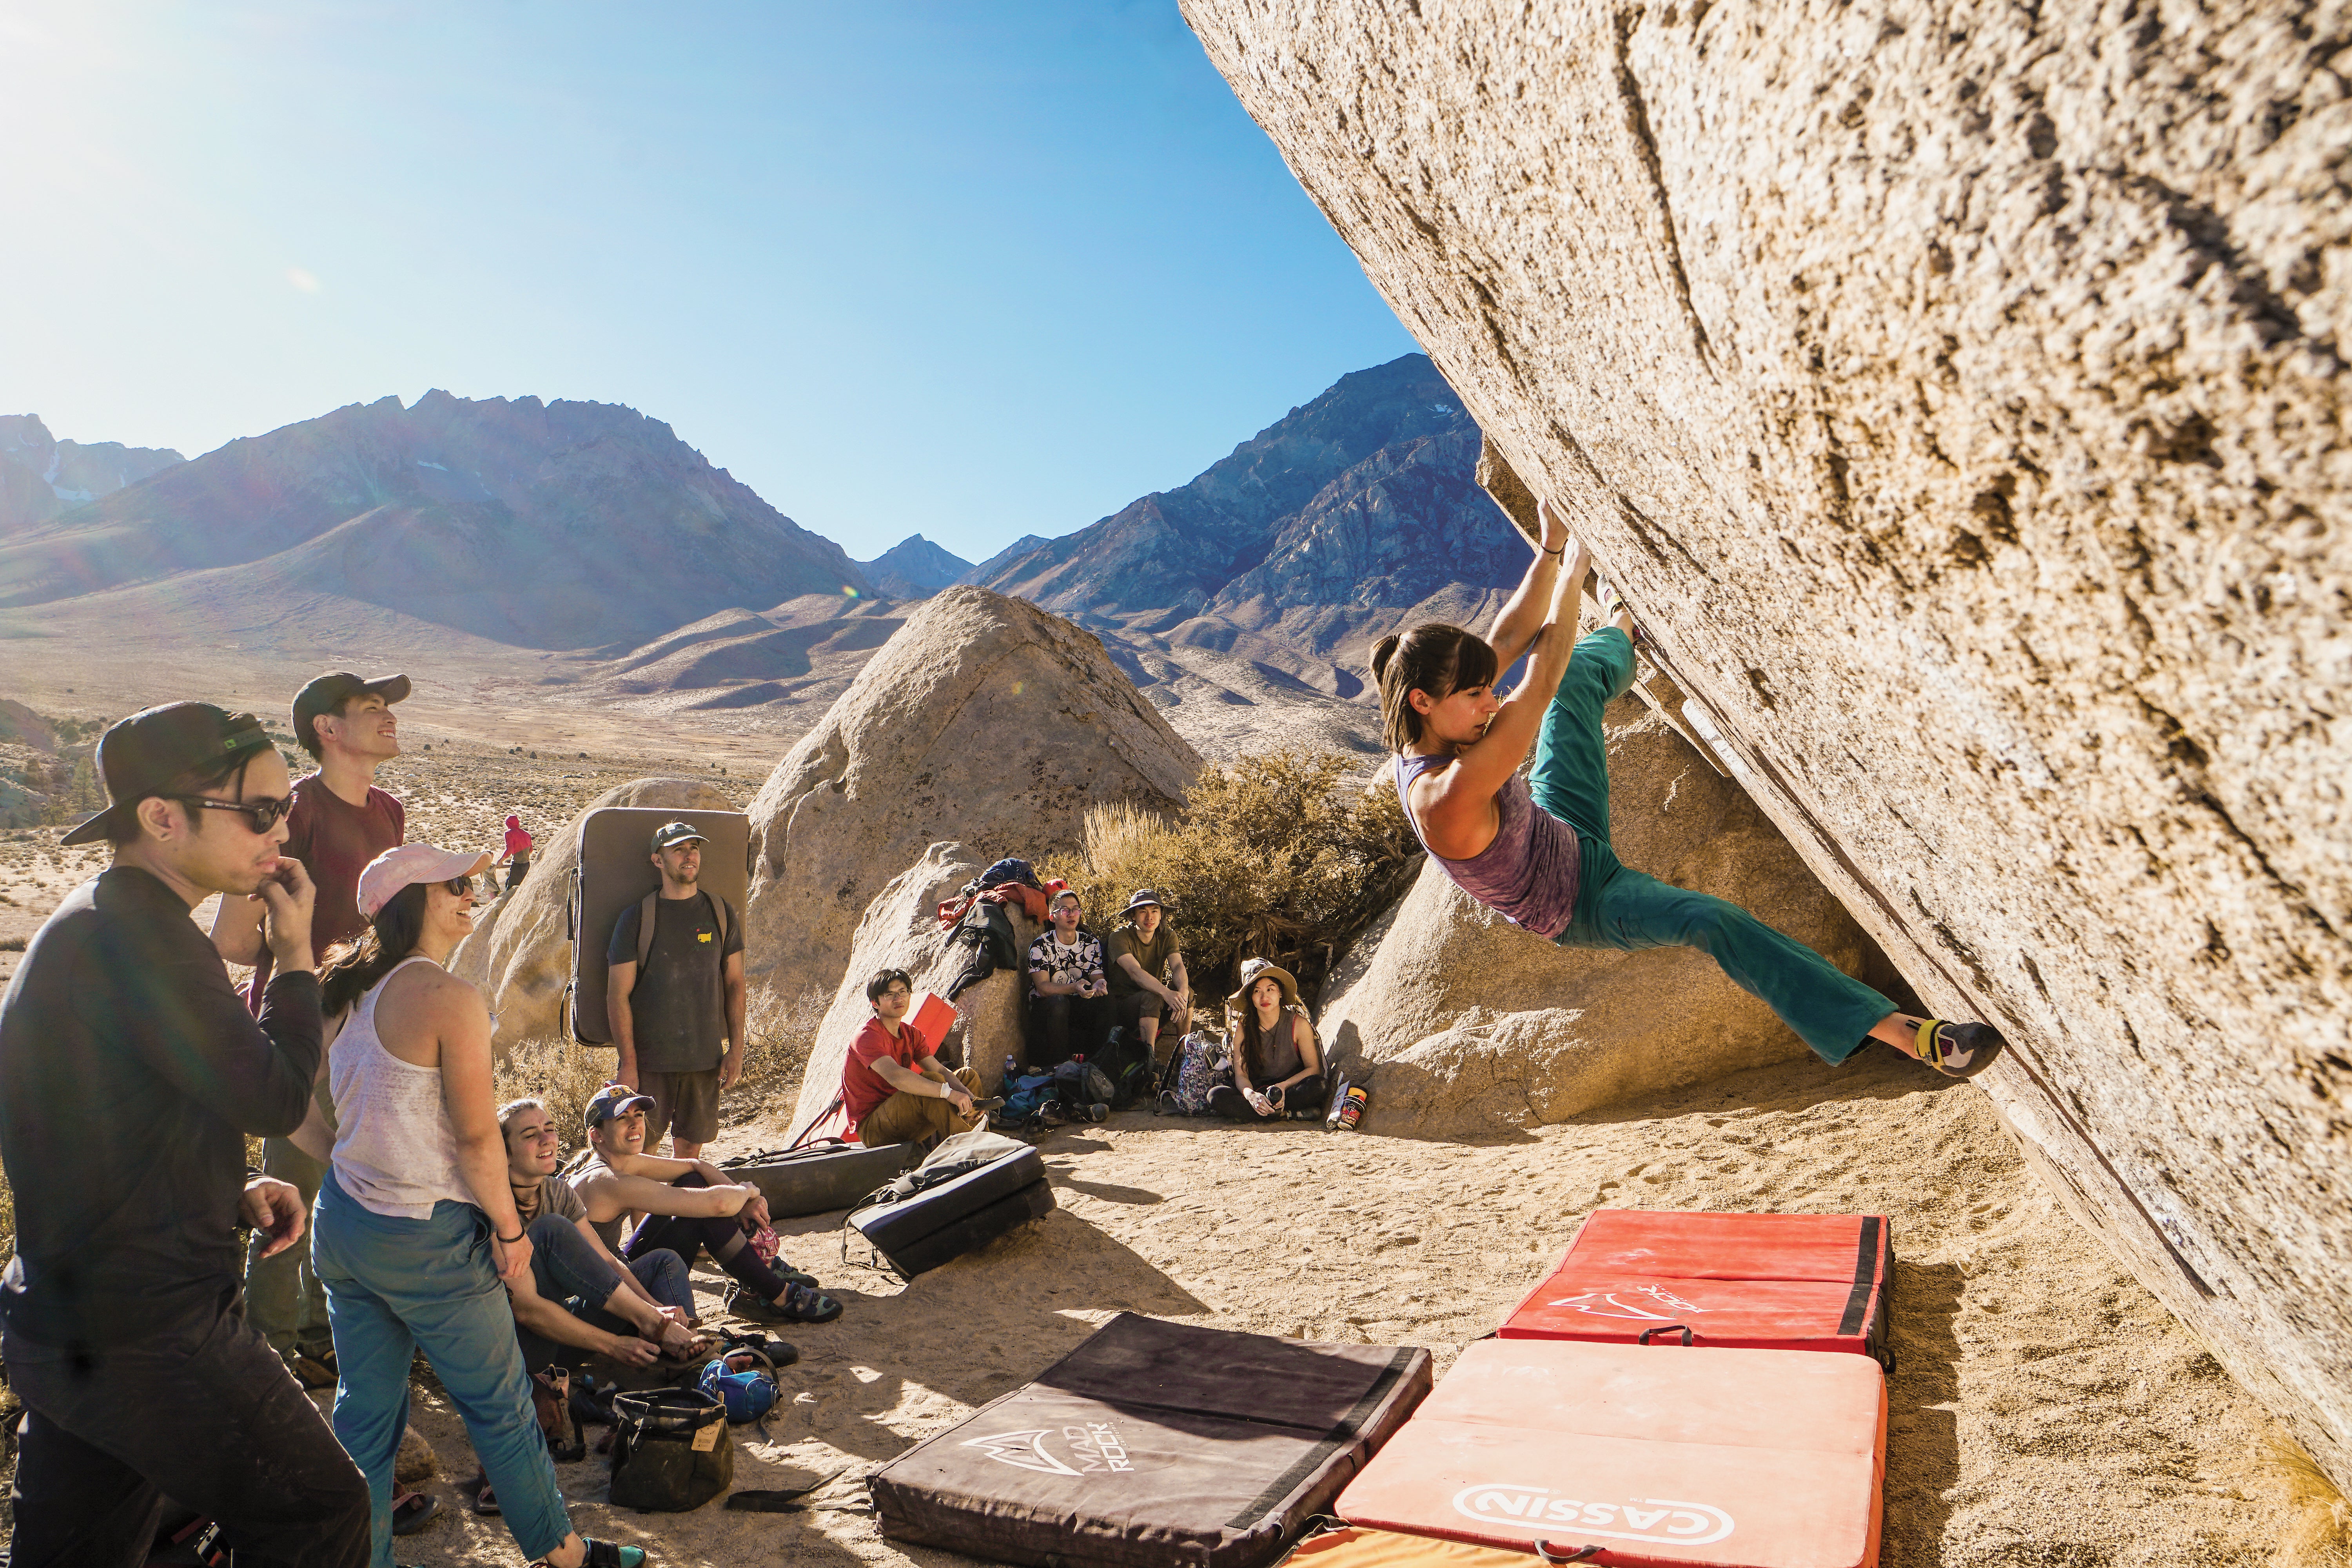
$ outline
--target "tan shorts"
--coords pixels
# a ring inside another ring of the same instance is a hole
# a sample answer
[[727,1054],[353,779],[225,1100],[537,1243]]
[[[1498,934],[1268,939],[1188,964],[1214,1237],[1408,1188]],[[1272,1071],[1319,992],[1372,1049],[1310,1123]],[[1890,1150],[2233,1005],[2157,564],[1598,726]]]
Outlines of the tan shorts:
[[665,1133],[689,1143],[706,1143],[714,1139],[718,1131],[721,1073],[717,1067],[705,1071],[683,1073],[640,1072],[639,1091],[652,1098],[656,1104],[646,1111],[646,1132],[644,1152],[653,1155]]
[[[950,1102],[932,1095],[919,1095],[898,1089],[867,1114],[856,1133],[862,1145],[874,1148],[898,1142],[915,1142],[971,1129],[981,1122],[960,1116]],[[970,1093],[978,1097],[982,1081],[978,1073],[971,1068],[958,1068],[949,1074]]]

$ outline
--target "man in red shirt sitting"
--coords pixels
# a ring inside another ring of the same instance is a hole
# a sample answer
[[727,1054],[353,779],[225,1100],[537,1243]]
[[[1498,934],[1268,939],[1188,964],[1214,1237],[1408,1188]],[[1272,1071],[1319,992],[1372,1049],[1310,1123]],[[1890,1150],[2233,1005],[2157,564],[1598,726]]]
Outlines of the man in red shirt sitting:
[[875,1014],[853,1040],[844,1063],[842,1099],[853,1135],[868,1147],[935,1139],[978,1126],[981,1117],[972,1099],[981,1079],[969,1068],[949,1071],[934,1055],[940,1042],[928,1040],[906,1017],[912,1002],[912,979],[904,970],[877,972],[868,983],[866,993]]

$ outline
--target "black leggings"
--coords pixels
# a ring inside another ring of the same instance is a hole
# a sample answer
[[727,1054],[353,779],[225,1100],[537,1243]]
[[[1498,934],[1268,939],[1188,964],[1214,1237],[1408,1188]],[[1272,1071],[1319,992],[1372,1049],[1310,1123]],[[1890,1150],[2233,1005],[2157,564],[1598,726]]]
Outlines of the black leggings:
[[[620,1255],[631,1263],[657,1249],[671,1249],[690,1267],[701,1250],[708,1250],[719,1267],[762,1300],[774,1301],[784,1293],[787,1281],[763,1263],[751,1247],[740,1218],[732,1216],[688,1216],[648,1215],[624,1244]],[[669,1184],[682,1188],[702,1188],[710,1185],[698,1172],[688,1172]]]
[[1285,1120],[1296,1112],[1312,1109],[1319,1119],[1328,1107],[1328,1079],[1317,1076],[1290,1085],[1284,1091],[1282,1109],[1273,1117],[1260,1117],[1238,1087],[1221,1084],[1210,1091],[1207,1102],[1209,1110],[1229,1121],[1239,1122],[1261,1122]]

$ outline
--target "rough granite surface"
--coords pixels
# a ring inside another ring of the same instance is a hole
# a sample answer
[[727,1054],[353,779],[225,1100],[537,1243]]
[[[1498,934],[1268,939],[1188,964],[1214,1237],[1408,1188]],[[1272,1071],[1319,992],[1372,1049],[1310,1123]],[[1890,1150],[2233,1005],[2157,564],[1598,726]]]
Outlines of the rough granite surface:
[[788,1001],[835,995],[869,904],[937,842],[959,840],[982,867],[1003,856],[1037,861],[1079,846],[1087,807],[1124,798],[1154,809],[1175,809],[1201,763],[1113,662],[1095,636],[1030,605],[975,586],[952,586],[920,604],[816,725],[782,757],[751,804],[752,884],[746,917],[747,977]]
[[1520,479],[1565,506],[1652,635],[1708,742],[1936,1009],[1995,1019],[2016,1047],[1981,1083],[2042,1173],[2341,1483],[2352,1484],[2352,555],[2341,353],[2352,313],[2352,18],[2340,4],[1948,0],[1329,5],[1315,0],[1182,0],[1206,50]]

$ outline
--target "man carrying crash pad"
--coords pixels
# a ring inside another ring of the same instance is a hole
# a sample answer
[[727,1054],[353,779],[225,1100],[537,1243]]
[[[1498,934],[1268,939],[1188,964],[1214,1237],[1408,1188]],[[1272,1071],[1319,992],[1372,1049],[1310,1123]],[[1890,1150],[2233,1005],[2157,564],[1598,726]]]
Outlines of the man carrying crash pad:
[[866,993],[874,1014],[851,1043],[843,1065],[842,1101],[853,1136],[868,1147],[927,1140],[970,1130],[980,1124],[981,1113],[973,1100],[981,1080],[970,1068],[949,1071],[936,1058],[938,1046],[906,1018],[914,995],[911,977],[903,969],[881,970],[869,980]]

